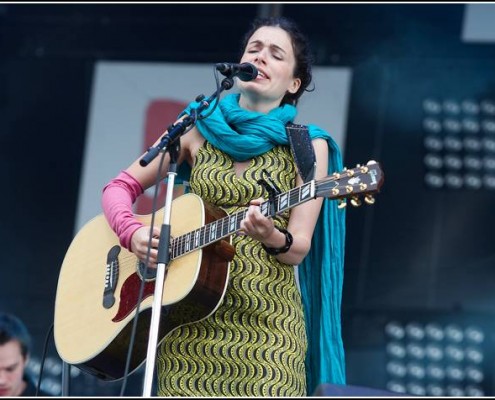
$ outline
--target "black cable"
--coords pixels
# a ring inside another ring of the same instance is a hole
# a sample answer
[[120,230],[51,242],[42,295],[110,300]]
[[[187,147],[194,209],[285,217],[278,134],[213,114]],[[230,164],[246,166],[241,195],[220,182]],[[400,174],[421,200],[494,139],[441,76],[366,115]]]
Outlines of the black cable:
[[[125,389],[127,384],[127,380],[129,372],[130,361],[137,328],[137,324],[139,316],[139,311],[144,291],[145,279],[142,278],[137,303],[136,313],[134,317],[133,325],[125,367],[124,378],[121,389],[120,396],[124,396]],[[155,189],[153,198],[152,209],[153,211],[150,226],[150,234],[145,262],[145,267],[143,275],[147,276],[149,265],[148,267],[151,248],[152,236],[156,211],[158,193],[159,189],[159,184],[161,180],[161,172],[166,152],[163,150],[159,166],[155,183]]]
[[42,358],[41,360],[40,369],[37,385],[35,394],[36,398],[38,396],[41,384],[43,369],[45,361],[47,350],[48,345],[48,341],[53,330],[55,324],[51,324],[51,325],[45,339]]
[[[137,323],[139,316],[139,311],[144,289],[145,279],[142,279],[137,304],[136,313],[134,317],[133,326],[127,356],[123,382],[121,389],[120,396],[124,396],[125,389],[127,384],[127,380],[129,372],[130,361],[132,352],[131,350],[134,344],[137,327]],[[152,216],[150,226],[150,231],[147,254],[145,261],[145,267],[143,275],[147,276],[149,265],[149,259],[151,248],[152,237],[156,210],[159,185],[161,178],[161,172],[165,156],[165,151],[162,151],[162,155],[159,166],[155,183],[155,188],[152,206]],[[214,73],[216,84],[216,91],[217,95],[214,100],[215,102],[214,107],[204,116],[198,115],[194,109],[192,113],[193,122],[183,134],[186,133],[194,127],[198,118],[202,119],[206,118],[212,114],[218,105],[219,101],[218,96],[220,92],[220,86],[218,72],[214,67]]]
[[[220,86],[220,82],[218,72],[218,71],[215,66],[214,69],[214,74],[216,86],[216,90],[215,94],[216,94],[215,98],[213,99],[214,105],[213,107],[207,114],[203,115],[199,114],[194,116],[195,121],[194,121],[193,125],[191,125],[190,129],[195,125],[196,119],[200,119],[200,120],[204,119],[208,117],[214,112],[217,107],[219,102]],[[210,104],[208,104],[209,108]]]

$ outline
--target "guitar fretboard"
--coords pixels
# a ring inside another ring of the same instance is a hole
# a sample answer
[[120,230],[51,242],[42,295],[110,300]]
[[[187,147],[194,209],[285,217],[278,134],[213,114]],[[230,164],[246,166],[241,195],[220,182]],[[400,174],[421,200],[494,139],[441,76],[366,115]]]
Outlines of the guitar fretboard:
[[[366,166],[362,166],[349,170],[345,169],[339,173],[335,173],[318,181],[312,180],[298,187],[292,189],[260,204],[260,212],[267,217],[271,217],[291,208],[317,197],[325,197],[331,199],[339,199],[356,196],[365,193],[375,193],[383,183],[383,176],[379,164],[371,160]],[[171,241],[170,252],[170,258],[174,259],[201,248],[230,235],[240,230],[240,224],[247,214],[247,208],[238,212],[216,220],[186,234],[176,237]]]
[[[171,243],[171,260],[201,248],[230,235],[240,230],[240,223],[246,217],[247,209],[246,209],[207,224],[202,227],[183,235],[174,238]],[[273,200],[269,200],[260,204],[260,212],[266,217],[271,217],[314,198],[315,196],[315,181],[313,180],[298,187],[276,196]]]

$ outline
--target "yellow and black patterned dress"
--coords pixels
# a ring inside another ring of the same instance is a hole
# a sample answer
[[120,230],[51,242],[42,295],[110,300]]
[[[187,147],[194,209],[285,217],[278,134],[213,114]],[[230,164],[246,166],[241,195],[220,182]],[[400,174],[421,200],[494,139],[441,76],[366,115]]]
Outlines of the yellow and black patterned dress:
[[[259,242],[247,236],[234,235],[233,242],[237,253],[230,265],[229,283],[222,303],[212,315],[201,321],[179,327],[164,339],[159,348],[157,357],[158,371],[158,396],[306,396],[306,383],[304,362],[307,344],[302,304],[295,277],[293,266],[281,263],[264,251]],[[284,192],[294,187],[296,168],[288,146],[278,146],[265,154],[254,158],[241,177],[236,176],[232,158],[205,141],[198,154],[190,176],[191,191],[199,195],[204,201],[221,207],[229,214],[242,210],[252,199],[263,196],[264,190],[257,182],[262,176],[262,169],[266,169],[279,188]],[[288,216],[288,211],[274,218],[277,226],[286,228]]]

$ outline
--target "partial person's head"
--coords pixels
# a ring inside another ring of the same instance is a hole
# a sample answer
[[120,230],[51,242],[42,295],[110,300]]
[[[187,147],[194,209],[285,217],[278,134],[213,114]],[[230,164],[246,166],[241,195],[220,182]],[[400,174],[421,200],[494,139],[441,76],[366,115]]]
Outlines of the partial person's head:
[[302,33],[294,22],[284,17],[257,18],[252,24],[251,29],[243,36],[241,62],[249,62],[257,67],[261,75],[255,81],[245,82],[239,82],[240,91],[253,96],[257,95],[271,100],[278,101],[277,105],[290,104],[295,106],[303,93],[308,87],[312,80],[312,68],[313,58],[308,40]]
[[30,351],[31,339],[28,330],[21,320],[12,315],[0,312],[0,396],[20,396],[23,392],[25,388],[24,374]]

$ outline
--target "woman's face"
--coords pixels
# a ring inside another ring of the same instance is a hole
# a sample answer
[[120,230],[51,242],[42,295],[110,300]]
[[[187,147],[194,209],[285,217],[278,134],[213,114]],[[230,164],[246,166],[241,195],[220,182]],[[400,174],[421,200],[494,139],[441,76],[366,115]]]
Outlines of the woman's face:
[[[256,66],[259,72],[257,79],[247,82],[238,81],[238,86],[241,92],[249,101],[257,104],[262,103],[267,105],[269,109],[279,106],[282,99],[287,92],[296,93],[301,83],[300,79],[293,76],[296,61],[290,36],[286,31],[279,27],[264,26],[257,29],[249,39],[240,63],[248,62]],[[250,108],[245,101],[241,106],[246,106]]]

